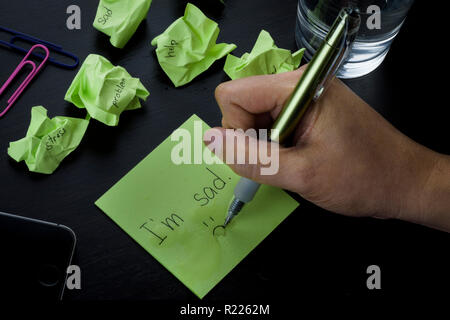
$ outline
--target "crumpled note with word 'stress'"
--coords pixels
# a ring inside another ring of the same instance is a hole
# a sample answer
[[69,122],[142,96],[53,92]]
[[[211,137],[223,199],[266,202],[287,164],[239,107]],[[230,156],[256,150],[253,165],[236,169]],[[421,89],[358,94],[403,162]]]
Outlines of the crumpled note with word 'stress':
[[41,106],[32,107],[30,124],[25,137],[9,144],[8,153],[10,157],[19,162],[24,160],[30,171],[39,173],[50,174],[54,172],[64,158],[77,148],[83,137],[89,124],[89,120],[67,117],[58,116],[51,119],[47,117],[47,110]]
[[65,96],[65,100],[74,104],[79,108],[86,108],[91,117],[109,126],[115,126],[118,124],[120,115],[124,110],[131,110],[141,108],[140,99],[144,100],[148,97],[149,93],[138,78],[134,78],[122,67],[112,65],[106,58],[91,53],[86,59],[80,69],[73,81]]
[[152,40],[151,45],[157,46],[156,53],[159,62],[162,68],[176,87],[181,86],[190,82],[197,76],[206,70],[217,60],[223,57],[236,48],[236,45],[223,43],[217,44],[216,41],[218,37],[219,31],[217,23],[207,18],[202,11],[192,4],[188,3],[186,7],[184,16],[178,19],[169,26],[166,31]]

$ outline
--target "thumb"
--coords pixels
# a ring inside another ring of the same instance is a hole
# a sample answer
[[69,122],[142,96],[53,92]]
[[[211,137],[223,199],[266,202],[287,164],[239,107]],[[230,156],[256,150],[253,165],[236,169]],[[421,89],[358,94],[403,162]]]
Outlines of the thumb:
[[271,185],[290,190],[295,190],[296,181],[295,176],[297,169],[301,164],[302,158],[297,149],[293,148],[285,148],[276,143],[266,141],[267,131],[259,130],[259,140],[255,129],[249,129],[245,132],[241,129],[225,129],[220,127],[216,127],[208,130],[204,135],[203,140],[207,147],[236,173],[241,176],[248,178],[259,183]]

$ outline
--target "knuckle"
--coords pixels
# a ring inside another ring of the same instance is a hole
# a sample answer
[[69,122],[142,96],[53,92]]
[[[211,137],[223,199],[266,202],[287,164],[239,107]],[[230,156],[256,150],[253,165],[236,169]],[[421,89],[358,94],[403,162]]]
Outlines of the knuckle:
[[219,107],[221,105],[229,94],[229,87],[228,82],[224,82],[224,83],[219,84],[216,88],[214,93],[216,101],[219,103]]

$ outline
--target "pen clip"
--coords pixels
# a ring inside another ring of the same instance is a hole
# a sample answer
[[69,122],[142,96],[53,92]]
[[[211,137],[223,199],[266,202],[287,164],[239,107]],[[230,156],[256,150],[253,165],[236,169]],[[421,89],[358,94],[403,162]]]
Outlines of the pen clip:
[[318,86],[315,92],[313,99],[315,101],[324,93],[330,81],[337,73],[342,64],[347,60],[357,33],[359,29],[360,23],[359,11],[355,8],[345,8],[341,11],[345,11],[348,15],[352,17],[353,21],[350,25],[348,18],[346,21],[345,32],[342,38],[339,48],[338,53],[327,71],[323,80]]
[[343,44],[339,50],[339,53],[335,58],[333,62],[327,72],[323,80],[318,86],[315,92],[313,99],[315,101],[319,99],[320,97],[325,91],[330,81],[336,74],[339,68],[347,58],[349,50],[349,45],[345,46],[343,41],[342,40]]

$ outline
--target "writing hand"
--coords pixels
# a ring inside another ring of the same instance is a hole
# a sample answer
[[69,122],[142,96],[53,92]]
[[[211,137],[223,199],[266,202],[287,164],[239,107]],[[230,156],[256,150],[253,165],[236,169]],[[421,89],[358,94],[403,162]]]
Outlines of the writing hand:
[[[338,79],[333,79],[327,90],[315,104],[311,105],[294,134],[294,143],[292,147],[280,147],[278,174],[272,175],[261,175],[260,164],[230,164],[231,168],[238,174],[264,184],[274,185],[297,193],[306,199],[327,210],[351,216],[373,216],[383,218],[397,218],[424,224],[450,231],[450,157],[436,153],[416,143],[397,130]],[[223,83],[216,88],[216,98],[223,115],[222,128],[213,128],[223,132],[221,144],[226,150],[226,135],[236,134],[225,129],[269,128],[292,91],[303,71],[304,67],[296,71],[273,75],[249,77]],[[244,145],[237,145],[234,150],[248,148]]]

